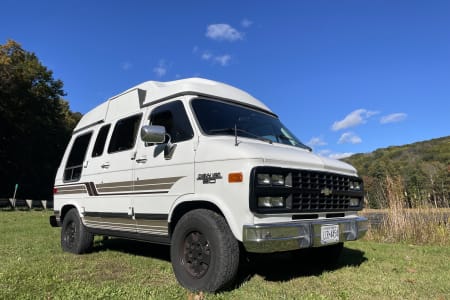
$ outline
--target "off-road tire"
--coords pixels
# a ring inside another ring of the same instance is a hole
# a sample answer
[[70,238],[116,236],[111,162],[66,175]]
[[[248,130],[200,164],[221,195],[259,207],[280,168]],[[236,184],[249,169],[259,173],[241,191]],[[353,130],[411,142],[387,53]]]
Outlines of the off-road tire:
[[81,254],[90,252],[92,250],[93,242],[93,234],[87,231],[86,227],[82,223],[77,210],[75,208],[71,208],[64,217],[62,225],[61,234],[61,246],[64,251],[76,254]]
[[222,216],[213,211],[205,209],[198,209],[189,212],[182,217],[176,225],[172,236],[171,253],[171,258],[173,269],[177,279],[182,286],[193,291],[197,291],[216,292],[224,289],[232,285],[236,278],[239,266],[239,246],[238,242],[234,237],[228,225]]

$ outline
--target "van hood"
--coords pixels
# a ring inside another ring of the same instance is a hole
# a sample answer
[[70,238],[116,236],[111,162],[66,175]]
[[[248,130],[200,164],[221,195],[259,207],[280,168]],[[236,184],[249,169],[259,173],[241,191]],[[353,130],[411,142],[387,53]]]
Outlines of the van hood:
[[300,169],[308,169],[320,171],[340,173],[352,176],[357,176],[357,171],[353,166],[341,161],[320,156],[305,149],[276,143],[271,144],[261,141],[238,137],[238,146],[235,146],[234,137],[222,137],[206,137],[200,142],[196,157],[196,162],[217,160],[236,159],[262,159],[264,165]]

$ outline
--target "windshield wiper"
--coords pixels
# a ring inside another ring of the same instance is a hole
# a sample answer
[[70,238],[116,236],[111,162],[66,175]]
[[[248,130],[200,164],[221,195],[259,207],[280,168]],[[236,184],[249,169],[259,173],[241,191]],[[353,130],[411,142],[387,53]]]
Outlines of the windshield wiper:
[[237,134],[237,132],[242,133],[259,140],[272,144],[273,142],[272,140],[262,137],[246,130],[238,128],[230,128],[213,129],[208,131],[208,133],[212,134],[219,133],[226,133]]
[[[289,141],[290,143],[290,145],[305,149],[309,151],[310,152],[312,152],[312,148],[304,144],[286,136],[281,134],[282,135],[278,135],[277,137],[282,140]],[[286,143],[281,143],[284,144]],[[292,143],[293,142],[295,143]]]

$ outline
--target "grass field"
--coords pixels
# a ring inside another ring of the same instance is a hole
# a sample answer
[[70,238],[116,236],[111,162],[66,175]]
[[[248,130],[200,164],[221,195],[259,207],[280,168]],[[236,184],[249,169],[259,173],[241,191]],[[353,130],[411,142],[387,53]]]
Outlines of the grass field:
[[249,265],[241,275],[240,285],[235,289],[218,294],[194,295],[179,286],[172,271],[168,247],[118,239],[103,240],[96,237],[94,253],[81,256],[63,253],[59,244],[60,228],[50,228],[48,221],[51,212],[35,211],[0,211],[0,299],[206,299],[393,299],[450,299],[450,246],[415,246],[406,244],[382,243],[363,241],[347,243],[339,264],[331,269],[320,268],[307,257],[295,259],[291,256],[261,257]]

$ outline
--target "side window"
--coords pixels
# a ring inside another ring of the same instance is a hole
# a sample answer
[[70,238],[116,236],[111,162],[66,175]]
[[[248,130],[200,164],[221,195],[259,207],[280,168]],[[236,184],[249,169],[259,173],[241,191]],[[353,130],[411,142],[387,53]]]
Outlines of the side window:
[[175,143],[184,141],[188,140],[192,138],[194,134],[183,104],[181,101],[175,101],[160,106],[154,109],[150,115],[149,119],[151,125],[160,125],[165,127],[167,132],[171,137],[171,141]]
[[90,131],[89,133],[78,136],[75,140],[72,146],[66,165],[64,173],[64,181],[76,181],[80,179],[83,165],[83,163],[92,134]]
[[137,134],[142,114],[137,115],[119,120],[115,125],[108,148],[108,153],[111,153],[128,150],[133,148],[135,144]]
[[110,124],[109,124],[102,127],[101,128],[98,133],[94,146],[92,154],[92,158],[93,157],[101,156],[103,153],[106,140],[110,128]]

